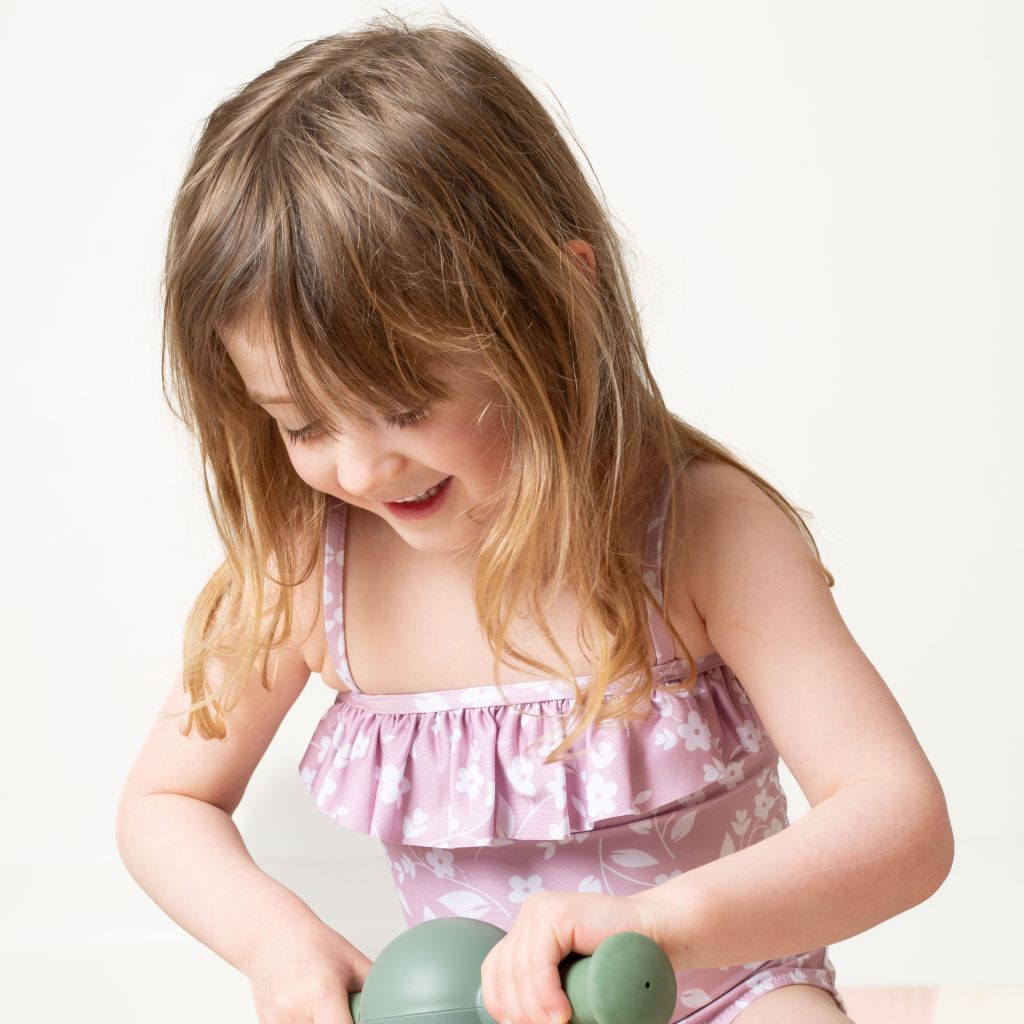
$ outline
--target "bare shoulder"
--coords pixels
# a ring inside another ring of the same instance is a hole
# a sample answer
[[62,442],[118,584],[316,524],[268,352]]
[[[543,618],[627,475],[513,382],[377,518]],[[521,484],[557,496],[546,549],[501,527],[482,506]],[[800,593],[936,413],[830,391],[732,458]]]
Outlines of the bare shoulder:
[[728,465],[702,462],[693,466],[688,482],[689,534],[681,548],[687,552],[688,586],[712,644],[742,684],[765,729],[813,807],[842,788],[870,779],[883,779],[908,828],[930,828],[946,814],[942,790],[925,755],[891,691],[847,627],[809,543],[792,517],[743,472]]
[[816,577],[825,593],[829,590],[812,551],[793,519],[747,474],[729,464],[707,459],[694,459],[688,466],[677,490],[682,517],[675,534],[672,563],[687,585],[689,596],[705,621],[712,604],[721,609],[727,604],[742,581],[745,587],[754,582],[751,572],[760,564],[763,582],[770,587],[772,579],[792,579],[795,573],[811,582]]

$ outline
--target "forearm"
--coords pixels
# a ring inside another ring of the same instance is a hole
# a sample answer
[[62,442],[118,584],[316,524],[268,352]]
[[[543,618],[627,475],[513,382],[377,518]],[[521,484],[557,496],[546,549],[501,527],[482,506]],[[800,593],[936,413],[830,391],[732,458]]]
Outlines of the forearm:
[[312,910],[293,892],[263,872],[253,861],[231,817],[216,806],[183,795],[158,793],[134,798],[119,809],[116,840],[123,862],[134,879],[175,922],[244,974],[251,949],[266,929],[292,921],[320,922]]
[[857,934],[922,902],[938,888],[952,863],[953,840],[944,801],[929,800],[930,814],[922,805],[920,789],[894,787],[888,780],[869,779],[838,791],[792,825],[755,844],[684,873],[629,898],[641,901],[649,912],[652,936],[663,946],[676,969],[725,966],[761,962],[825,946]]

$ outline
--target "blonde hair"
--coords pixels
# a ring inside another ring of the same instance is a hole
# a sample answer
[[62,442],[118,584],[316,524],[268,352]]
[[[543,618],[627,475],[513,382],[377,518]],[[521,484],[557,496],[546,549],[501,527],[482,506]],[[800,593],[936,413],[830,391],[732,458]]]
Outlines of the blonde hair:
[[[491,524],[479,538],[472,594],[479,622],[494,652],[494,674],[505,656],[572,683],[574,721],[548,761],[565,752],[588,726],[646,716],[655,683],[647,659],[647,600],[655,604],[684,655],[686,646],[642,577],[642,557],[626,550],[629,497],[655,487],[662,471],[691,456],[726,463],[744,472],[795,521],[831,587],[834,581],[796,507],[727,449],[668,410],[648,364],[626,264],[626,248],[549,113],[506,59],[464,23],[413,25],[391,13],[351,31],[315,40],[282,59],[218,106],[206,120],[173,206],[164,269],[164,352],[183,421],[199,446],[207,499],[226,557],[194,601],[184,631],[184,685],[192,700],[183,732],[224,739],[226,721],[255,665],[268,691],[267,657],[291,632],[293,590],[317,567],[328,499],[296,476],[271,417],[250,402],[219,331],[259,317],[300,413],[327,430],[370,407],[395,414],[445,397],[445,374],[468,356],[486,368],[505,396],[513,454]],[[543,613],[544,599],[554,581],[571,586],[581,609],[578,637],[595,656],[593,677],[582,693]],[[511,643],[508,630],[517,608],[526,607],[567,671],[534,659]],[[594,249],[597,270],[590,276],[564,243],[578,238]],[[671,495],[666,536],[679,539],[677,497],[686,502],[685,473]],[[230,662],[223,685],[213,690],[205,671],[213,654]],[[687,690],[697,678],[692,658],[689,678],[672,686]],[[631,682],[606,693],[613,679]]]

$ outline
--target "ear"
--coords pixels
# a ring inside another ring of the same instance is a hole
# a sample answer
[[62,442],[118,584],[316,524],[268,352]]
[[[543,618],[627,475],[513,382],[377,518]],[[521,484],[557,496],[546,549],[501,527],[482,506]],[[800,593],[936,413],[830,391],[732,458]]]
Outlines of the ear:
[[592,282],[596,282],[596,257],[593,248],[587,243],[580,239],[571,239],[565,243],[567,250],[577,257],[583,265],[584,270],[588,275]]

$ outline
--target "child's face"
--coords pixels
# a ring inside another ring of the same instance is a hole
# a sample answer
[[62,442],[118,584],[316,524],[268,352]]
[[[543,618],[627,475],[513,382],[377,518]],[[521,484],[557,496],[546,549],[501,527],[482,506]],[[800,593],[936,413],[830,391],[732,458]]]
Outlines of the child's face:
[[[426,410],[424,417],[407,425],[389,424],[377,413],[372,424],[351,421],[339,438],[311,429],[305,439],[291,439],[287,433],[307,427],[292,402],[267,402],[266,397],[289,398],[274,351],[250,346],[243,330],[222,331],[225,346],[248,391],[276,422],[295,472],[311,487],[369,511],[386,521],[410,546],[425,552],[455,552],[468,542],[493,515],[493,508],[476,509],[471,522],[467,514],[472,507],[493,498],[510,453],[510,440],[500,418],[502,396],[495,382],[475,367],[468,365],[458,381],[453,381],[450,397]],[[426,518],[401,518],[383,503],[418,494],[451,475],[442,504]]]

